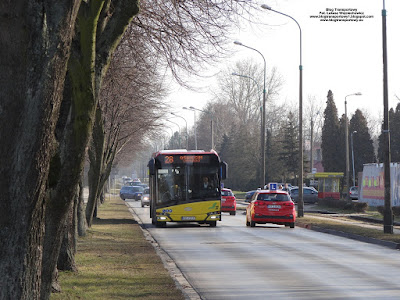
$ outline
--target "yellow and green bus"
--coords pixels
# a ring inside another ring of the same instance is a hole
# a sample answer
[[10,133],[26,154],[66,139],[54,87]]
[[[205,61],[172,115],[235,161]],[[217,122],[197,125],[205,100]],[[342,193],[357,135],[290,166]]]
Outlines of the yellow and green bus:
[[221,219],[221,180],[226,179],[227,169],[227,164],[221,160],[217,153],[212,150],[208,152],[201,150],[164,150],[154,153],[148,165],[149,171],[150,201],[150,215],[153,224],[159,227],[165,227],[167,222],[196,222],[200,224],[208,224],[214,228]]

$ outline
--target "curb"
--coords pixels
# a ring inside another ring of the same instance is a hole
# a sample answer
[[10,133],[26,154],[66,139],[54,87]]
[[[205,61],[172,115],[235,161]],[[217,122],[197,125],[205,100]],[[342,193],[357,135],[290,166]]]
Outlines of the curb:
[[139,217],[135,212],[129,205],[125,203],[132,215],[135,220],[139,224],[144,236],[146,240],[150,242],[154,248],[157,254],[161,259],[165,268],[167,269],[175,283],[176,287],[181,290],[186,300],[203,300],[197,292],[187,280],[174,261],[160,246],[150,233],[145,227],[143,223]]
[[300,224],[296,224],[296,226],[307,229],[315,231],[334,235],[351,239],[368,243],[382,246],[397,250],[399,250],[400,248],[400,244],[398,243],[387,241],[377,239],[363,236],[351,233],[344,232],[330,229],[323,228],[318,226],[313,226],[310,224],[298,223]]

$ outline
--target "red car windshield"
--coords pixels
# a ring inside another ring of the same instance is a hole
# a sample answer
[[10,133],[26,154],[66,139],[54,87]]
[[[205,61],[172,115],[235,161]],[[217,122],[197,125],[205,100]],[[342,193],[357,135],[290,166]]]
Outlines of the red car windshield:
[[257,195],[257,200],[272,201],[290,201],[290,199],[288,195],[287,194],[277,193],[270,193],[266,194],[261,193]]
[[233,196],[232,192],[230,191],[222,190],[221,193],[222,196]]

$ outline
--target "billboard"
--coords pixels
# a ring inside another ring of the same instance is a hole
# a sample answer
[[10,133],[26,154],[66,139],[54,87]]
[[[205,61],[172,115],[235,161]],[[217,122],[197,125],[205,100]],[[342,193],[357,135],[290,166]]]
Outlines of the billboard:
[[[361,185],[359,187],[359,201],[363,202],[367,202],[371,206],[384,206],[384,169],[383,164],[365,164],[363,168],[363,172]],[[391,190],[391,198],[392,206],[400,206],[400,164],[396,163],[391,163],[390,172],[391,170],[391,182],[390,186]]]

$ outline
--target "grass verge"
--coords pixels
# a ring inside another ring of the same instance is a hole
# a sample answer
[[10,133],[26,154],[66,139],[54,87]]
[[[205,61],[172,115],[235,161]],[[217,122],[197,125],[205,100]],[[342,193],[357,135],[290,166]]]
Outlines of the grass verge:
[[362,222],[357,225],[348,223],[340,222],[340,220],[344,220],[351,221],[351,220],[345,217],[338,218],[334,218],[327,216],[323,216],[322,219],[320,214],[313,214],[307,213],[304,217],[296,219],[296,225],[306,227],[316,227],[348,233],[370,238],[397,243],[400,243],[400,235],[396,234],[387,234],[383,233],[383,225],[382,225],[382,231],[375,229],[362,226]]
[[60,272],[59,279],[62,289],[61,293],[51,295],[51,300],[64,299],[111,299],[115,300],[122,299],[184,299],[182,292],[178,289],[153,247],[144,237],[141,228],[133,218],[124,202],[115,196],[109,200],[99,208],[98,218],[87,232],[87,236],[78,240],[77,254],[75,258],[78,269],[78,273],[66,272]]
[[233,191],[234,194],[237,199],[245,199],[245,196],[246,192],[238,191]]

